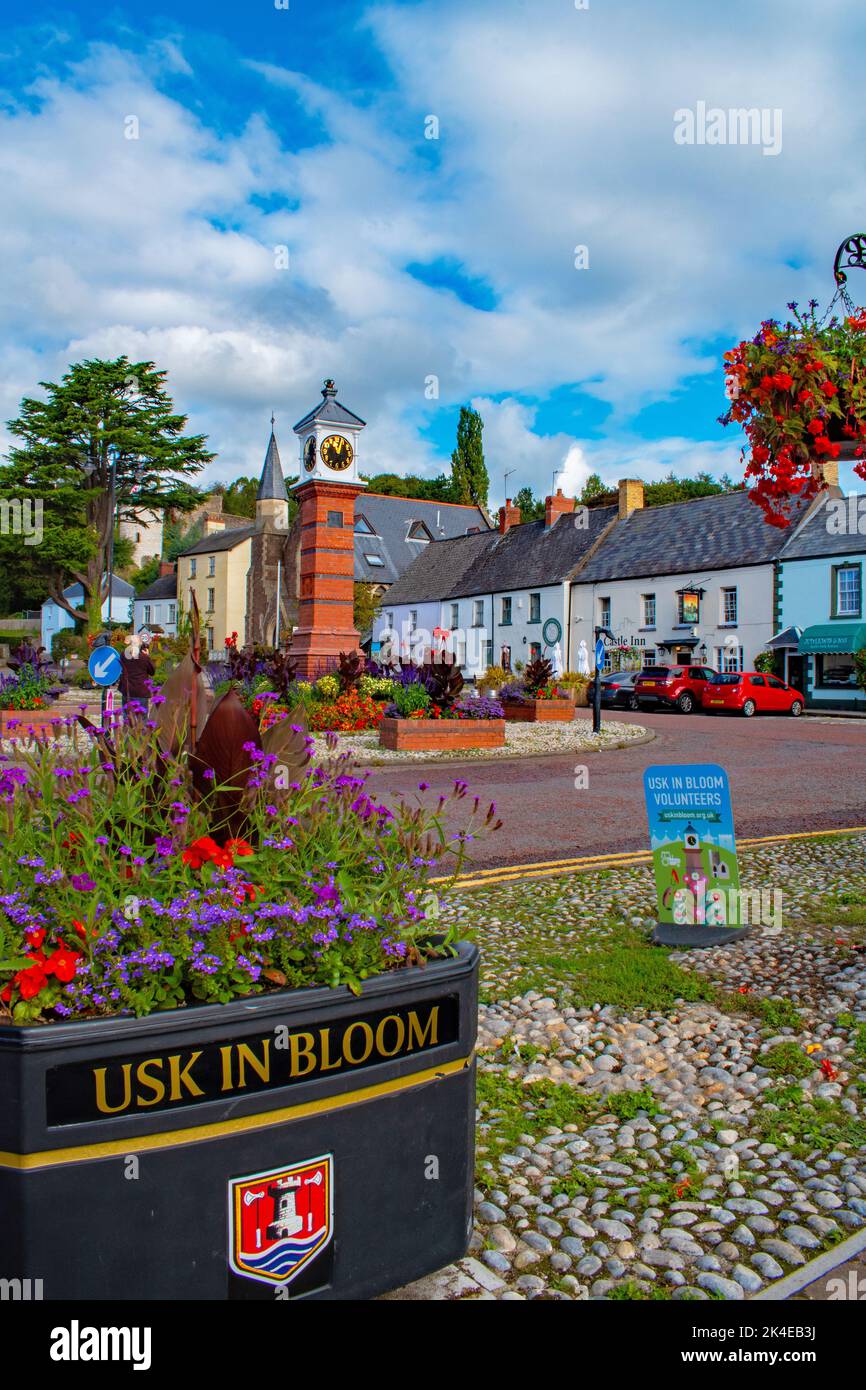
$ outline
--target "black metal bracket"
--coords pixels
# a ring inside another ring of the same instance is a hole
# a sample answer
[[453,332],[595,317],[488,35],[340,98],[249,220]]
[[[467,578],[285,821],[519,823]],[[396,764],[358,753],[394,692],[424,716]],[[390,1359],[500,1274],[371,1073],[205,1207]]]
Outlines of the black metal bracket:
[[839,247],[836,254],[834,265],[834,278],[837,285],[841,287],[846,283],[847,279],[843,265],[846,269],[855,268],[866,270],[866,233],[855,233],[844,241]]

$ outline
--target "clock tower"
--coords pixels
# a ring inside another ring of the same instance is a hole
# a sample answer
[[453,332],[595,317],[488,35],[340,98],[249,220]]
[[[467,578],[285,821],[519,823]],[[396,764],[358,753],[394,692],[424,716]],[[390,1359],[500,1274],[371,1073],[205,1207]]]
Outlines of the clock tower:
[[293,428],[300,445],[300,478],[294,489],[299,506],[300,544],[300,581],[298,623],[292,638],[291,655],[298,660],[300,678],[313,680],[334,662],[340,652],[357,650],[361,641],[354,625],[354,502],[365,485],[358,472],[358,439],[366,423],[337,400],[337,389],[332,379],[324,382],[322,401]]

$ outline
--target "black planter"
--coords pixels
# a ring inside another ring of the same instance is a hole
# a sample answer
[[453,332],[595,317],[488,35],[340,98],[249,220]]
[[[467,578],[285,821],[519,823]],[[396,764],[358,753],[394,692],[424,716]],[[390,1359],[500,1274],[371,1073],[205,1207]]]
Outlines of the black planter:
[[0,1030],[0,1278],[36,1281],[45,1299],[180,1299],[369,1298],[422,1276],[465,1254],[471,1229],[478,952],[464,943],[456,957],[371,980],[357,999],[346,990],[299,990],[149,1016]]

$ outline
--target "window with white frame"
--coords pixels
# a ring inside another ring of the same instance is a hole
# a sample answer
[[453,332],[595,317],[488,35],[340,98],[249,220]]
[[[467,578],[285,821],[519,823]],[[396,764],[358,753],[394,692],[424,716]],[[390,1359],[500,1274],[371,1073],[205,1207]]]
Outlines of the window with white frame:
[[215,609],[215,590],[212,588],[208,588],[207,593],[207,610],[209,613],[213,613]]
[[151,623],[152,619],[152,610],[150,605],[144,605],[144,622],[147,626]]
[[410,619],[410,632],[413,633],[417,630],[418,622],[418,614],[417,610],[410,610],[409,621]]
[[656,653],[654,649],[645,649],[642,654],[642,665],[645,667],[656,664]]
[[724,587],[721,591],[721,621],[723,625],[729,626],[738,625],[738,591],[736,587]]
[[642,625],[646,628],[655,628],[656,624],[656,593],[642,594]]
[[840,565],[835,568],[835,600],[833,617],[859,617],[861,613],[861,565]]
[[208,558],[208,577],[212,577],[215,576],[215,555],[210,555]]
[[450,606],[450,627],[452,631],[456,630],[459,626],[459,603],[452,603]]
[[743,662],[744,658],[743,647],[730,644],[716,650],[716,667],[718,671],[725,673],[735,673],[742,672],[744,668]]
[[190,558],[189,565],[189,578],[192,579],[196,578],[197,566],[196,558]]
[[599,622],[600,626],[610,628],[611,624],[611,601],[610,597],[601,597],[599,600]]
[[473,627],[479,628],[484,626],[484,601],[480,599],[473,601]]
[[176,624],[176,604],[170,603],[168,606],[168,613],[167,622],[170,624]]

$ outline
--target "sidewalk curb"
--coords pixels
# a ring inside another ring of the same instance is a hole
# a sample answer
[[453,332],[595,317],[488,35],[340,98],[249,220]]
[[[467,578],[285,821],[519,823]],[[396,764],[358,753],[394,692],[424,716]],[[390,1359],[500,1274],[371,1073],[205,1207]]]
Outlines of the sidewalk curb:
[[828,1275],[854,1257],[866,1250],[866,1227],[809,1262],[804,1266],[756,1294],[750,1301],[775,1301],[788,1299],[823,1276]]

